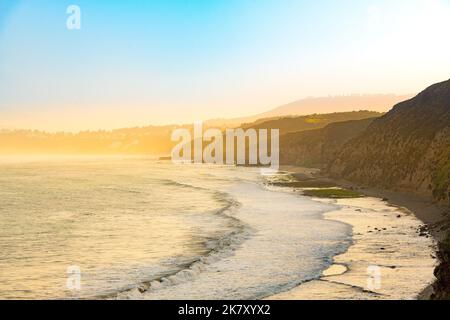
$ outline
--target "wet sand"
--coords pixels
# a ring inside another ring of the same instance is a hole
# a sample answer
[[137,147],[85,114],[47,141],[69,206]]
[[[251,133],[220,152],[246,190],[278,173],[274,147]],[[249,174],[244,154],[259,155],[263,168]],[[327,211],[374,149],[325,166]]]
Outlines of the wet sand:
[[[304,283],[289,291],[266,298],[275,300],[348,299],[427,299],[432,292],[431,285],[435,279],[432,273],[438,262],[435,253],[439,235],[439,227],[443,218],[441,209],[417,197],[397,193],[357,189],[370,196],[364,198],[346,199],[314,199],[318,201],[338,204],[342,209],[325,214],[325,218],[340,221],[351,225],[353,229],[353,244],[345,253],[335,257],[333,265],[325,271],[320,279]],[[318,170],[292,167],[282,169],[294,172],[293,176],[300,180],[315,178]],[[412,212],[411,207],[420,213]]]
[[431,236],[418,236],[421,222],[408,210],[390,205],[378,198],[367,197],[363,198],[334,200],[326,199],[316,199],[317,201],[332,202],[341,206],[341,210],[330,212],[325,215],[326,219],[336,220],[349,224],[353,227],[353,244],[345,253],[335,257],[333,266],[325,271],[320,279],[305,283],[289,291],[272,296],[267,299],[282,300],[337,299],[341,300],[368,299],[417,299],[420,292],[432,283],[434,279],[433,272],[436,262],[434,256],[435,242]]

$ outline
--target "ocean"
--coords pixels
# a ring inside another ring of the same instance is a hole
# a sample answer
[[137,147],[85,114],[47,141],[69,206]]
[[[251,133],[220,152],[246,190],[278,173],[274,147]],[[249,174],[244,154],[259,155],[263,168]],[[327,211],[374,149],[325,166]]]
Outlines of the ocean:
[[120,157],[44,157],[32,159],[6,158],[0,161],[0,299],[262,299],[294,288],[303,283],[319,278],[332,263],[335,256],[344,253],[352,243],[352,228],[349,224],[324,218],[325,213],[338,210],[340,206],[331,202],[317,201],[294,192],[289,192],[268,186],[267,182],[275,177],[265,175],[257,168],[203,165],[175,165],[170,162],[144,158]]

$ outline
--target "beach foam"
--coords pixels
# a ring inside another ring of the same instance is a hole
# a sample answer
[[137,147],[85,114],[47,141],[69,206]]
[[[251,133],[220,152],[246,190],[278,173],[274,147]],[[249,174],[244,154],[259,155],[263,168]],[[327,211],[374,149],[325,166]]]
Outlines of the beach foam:
[[[434,280],[433,272],[436,262],[434,257],[435,243],[431,237],[419,237],[418,230],[422,223],[405,209],[391,205],[380,199],[368,197],[367,198],[331,200],[315,199],[318,201],[337,204],[341,209],[330,212],[325,215],[327,219],[341,221],[352,225],[354,242],[348,251],[334,258],[334,263],[346,267],[347,271],[334,274],[325,274],[319,279],[299,286],[292,290],[269,297],[271,299],[291,300],[306,299],[413,299]],[[380,278],[374,280],[375,275]]]

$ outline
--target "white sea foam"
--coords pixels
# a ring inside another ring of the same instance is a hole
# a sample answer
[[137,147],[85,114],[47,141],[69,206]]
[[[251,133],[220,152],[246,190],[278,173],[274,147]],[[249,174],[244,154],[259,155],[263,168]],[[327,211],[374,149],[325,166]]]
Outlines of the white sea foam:
[[[152,284],[142,295],[135,290],[118,298],[145,299],[256,299],[293,287],[302,282],[317,278],[330,263],[335,254],[345,251],[351,240],[349,226],[338,222],[324,220],[321,214],[336,208],[334,205],[318,203],[299,195],[265,189],[257,180],[235,183],[231,179],[226,185],[209,187],[225,191],[241,204],[227,213],[245,226],[241,231],[223,238],[224,242],[217,246],[211,253],[189,267],[173,276]],[[245,169],[239,168],[228,171],[230,175],[238,175]],[[204,180],[190,180],[192,184],[200,183],[205,184]]]

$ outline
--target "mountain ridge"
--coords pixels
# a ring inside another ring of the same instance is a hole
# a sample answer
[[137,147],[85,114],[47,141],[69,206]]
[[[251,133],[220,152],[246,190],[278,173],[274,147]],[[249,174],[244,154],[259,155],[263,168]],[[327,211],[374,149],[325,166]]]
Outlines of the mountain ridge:
[[295,101],[275,108],[259,114],[246,117],[241,117],[229,119],[212,119],[204,122],[211,126],[220,126],[225,125],[234,126],[238,126],[244,123],[249,123],[254,122],[260,119],[268,119],[273,120],[277,118],[281,118],[291,116],[304,116],[314,114],[327,114],[335,112],[349,112],[359,110],[367,110],[379,112],[386,112],[394,105],[400,102],[412,98],[412,94],[405,95],[385,94],[376,94],[372,95],[356,95],[342,96],[320,97],[312,97],[301,99]]

